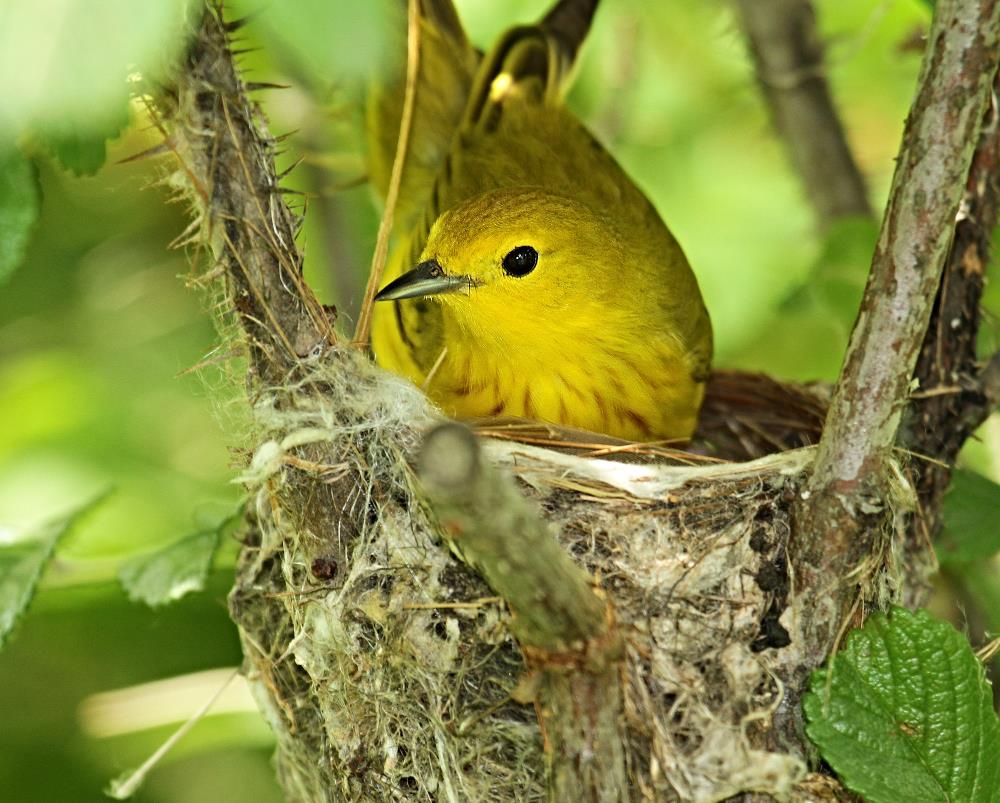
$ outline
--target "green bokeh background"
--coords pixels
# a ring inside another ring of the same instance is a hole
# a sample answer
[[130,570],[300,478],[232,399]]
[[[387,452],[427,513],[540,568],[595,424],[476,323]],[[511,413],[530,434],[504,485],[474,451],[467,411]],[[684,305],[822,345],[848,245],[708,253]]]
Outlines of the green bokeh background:
[[[62,34],[53,51],[50,27],[29,25],[20,39],[9,34],[32,7],[24,0],[0,3],[0,28],[21,69],[46,67],[47,83],[33,95],[0,96],[0,106],[18,102],[21,117],[0,117],[0,141],[15,140],[36,155],[43,202],[26,261],[0,290],[0,544],[22,538],[38,525],[110,486],[114,492],[64,542],[30,611],[0,658],[0,797],[21,803],[104,800],[101,789],[111,777],[141,762],[171,730],[168,726],[104,740],[85,736],[79,706],[91,694],[205,669],[237,665],[241,654],[224,605],[236,549],[227,539],[205,591],[155,612],[128,601],[114,581],[122,561],[214,524],[232,511],[240,495],[230,477],[242,458],[240,391],[211,360],[216,342],[205,298],[185,286],[204,265],[167,245],[186,227],[185,211],[160,184],[167,162],[117,163],[158,141],[139,103],[104,167],[93,177],[77,177],[44,155],[72,136],[119,129],[124,72],[107,75],[107,64],[165,61],[183,2],[94,2],[86,31]],[[822,238],[770,126],[729,4],[604,0],[569,101],[653,199],[689,255],[713,315],[719,365],[759,369],[790,379],[832,379],[836,374],[870,259],[874,226],[850,220]],[[360,142],[360,87],[385,53],[381,4],[276,0],[241,34],[246,46],[263,46],[242,59],[251,80],[292,84],[290,89],[259,95],[276,134],[296,130],[281,163],[305,157],[288,184],[309,193],[304,245],[307,277],[323,300],[354,316],[378,222],[368,186],[350,186],[364,171]],[[920,60],[918,38],[929,22],[926,5],[915,0],[821,0],[816,4],[828,55],[830,81],[877,208],[882,208]],[[152,775],[136,799],[159,803],[280,799],[268,765],[271,743],[260,718],[250,713],[207,717]],[[458,0],[473,40],[484,47],[504,26],[538,16],[545,0]],[[990,422],[966,459],[992,476],[1000,431]],[[979,599],[1000,600],[994,572],[978,566]],[[99,39],[128,13],[127,35]],[[952,613],[954,600],[943,590],[937,606]],[[995,343],[991,320],[983,341]],[[243,2],[233,13],[260,7]],[[95,85],[89,103],[77,102]]]

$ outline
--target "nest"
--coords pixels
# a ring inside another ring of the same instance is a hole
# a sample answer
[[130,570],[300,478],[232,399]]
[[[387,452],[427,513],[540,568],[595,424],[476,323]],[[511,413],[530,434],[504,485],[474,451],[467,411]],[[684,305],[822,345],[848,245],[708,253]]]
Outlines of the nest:
[[[339,349],[303,367],[293,382],[262,394],[254,409],[262,440],[243,479],[255,494],[253,524],[231,598],[257,697],[280,739],[282,783],[293,800],[422,800],[499,801],[544,799],[544,755],[534,709],[516,700],[528,671],[507,625],[508,611],[481,578],[446,548],[412,468],[419,443],[437,415],[411,385],[385,374],[352,349]],[[718,800],[751,789],[786,798],[807,773],[801,756],[762,748],[773,711],[782,702],[783,663],[799,661],[794,635],[800,629],[788,563],[789,510],[811,463],[812,449],[795,449],[746,462],[693,465],[641,464],[583,457],[503,439],[484,444],[491,462],[511,472],[551,526],[552,533],[601,586],[611,601],[626,645],[624,694],[627,766],[639,797],[651,800]]]

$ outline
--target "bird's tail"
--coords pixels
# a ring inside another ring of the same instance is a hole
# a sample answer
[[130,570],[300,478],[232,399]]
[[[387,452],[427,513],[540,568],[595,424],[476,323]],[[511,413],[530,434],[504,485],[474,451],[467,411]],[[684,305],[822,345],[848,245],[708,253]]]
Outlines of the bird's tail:
[[540,26],[560,43],[564,58],[568,64],[572,65],[590,29],[599,0],[558,0],[542,19]]
[[542,102],[557,102],[566,91],[576,58],[590,28],[599,0],[559,0],[537,24],[512,28],[506,32],[479,65],[462,122],[463,129],[489,130],[496,125],[502,113],[505,99],[516,95]]
[[[416,103],[395,218],[404,229],[413,225],[433,197],[433,187],[457,132],[489,131],[500,121],[506,99],[515,95],[546,103],[560,100],[568,84],[568,79],[600,0],[558,0],[537,24],[515,27],[507,31],[484,56],[470,45],[452,0],[418,0],[420,27],[420,51],[416,90]],[[387,71],[375,81],[368,103],[368,161],[371,184],[383,198],[388,187],[402,111],[406,73],[405,38],[401,36]],[[405,12],[398,30],[405,31]],[[399,6],[405,11],[405,0]]]

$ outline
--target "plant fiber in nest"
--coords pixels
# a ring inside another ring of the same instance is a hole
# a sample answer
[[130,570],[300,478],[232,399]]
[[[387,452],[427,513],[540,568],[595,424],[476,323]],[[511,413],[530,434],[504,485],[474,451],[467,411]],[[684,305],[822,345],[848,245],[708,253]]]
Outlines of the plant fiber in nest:
[[[253,410],[262,441],[242,479],[254,493],[252,537],[243,555],[231,607],[241,629],[253,682],[282,742],[284,783],[295,799],[391,799],[394,793],[441,800],[543,800],[543,756],[533,708],[511,699],[526,670],[518,647],[506,628],[507,611],[481,579],[444,546],[412,469],[416,450],[435,416],[419,392],[345,348],[303,367],[301,380],[263,394]],[[753,748],[751,734],[781,697],[773,668],[796,626],[794,609],[788,606],[787,507],[809,463],[811,450],[795,450],[748,463],[689,467],[584,458],[506,441],[491,441],[484,445],[490,461],[511,471],[551,525],[552,534],[600,583],[612,601],[627,644],[625,700],[628,761],[635,782],[649,799],[718,800],[745,789],[786,793],[804,773],[798,758]],[[327,763],[319,772],[310,759],[323,755]]]

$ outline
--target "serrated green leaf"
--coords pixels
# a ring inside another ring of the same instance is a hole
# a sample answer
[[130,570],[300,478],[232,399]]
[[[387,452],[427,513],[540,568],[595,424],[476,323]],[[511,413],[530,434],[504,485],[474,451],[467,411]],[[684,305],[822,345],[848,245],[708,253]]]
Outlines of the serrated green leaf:
[[40,195],[36,172],[30,161],[14,148],[5,149],[0,145],[0,283],[8,278],[23,260],[26,252],[31,232],[38,215]]
[[105,498],[106,493],[63,516],[44,525],[27,539],[0,548],[0,650],[4,646],[6,639],[33,599],[39,582],[58,545],[86,513],[90,511]]
[[984,560],[1000,551],[1000,485],[975,472],[958,469],[953,472],[951,485],[944,498],[942,509],[944,527],[936,545],[938,557],[942,564],[953,564]]
[[190,593],[203,590],[219,540],[219,530],[209,530],[190,535],[162,549],[149,554],[141,555],[123,564],[119,572],[119,580],[131,601],[144,603],[151,607],[158,607],[177,600]]
[[153,607],[158,607],[177,600],[190,593],[203,589],[222,535],[232,525],[242,519],[243,509],[242,504],[239,509],[212,528],[194,533],[153,552],[137,556],[123,564],[119,572],[119,580],[128,597],[135,602],[141,602]]
[[52,556],[56,545],[67,529],[65,525],[53,523],[47,526],[38,535],[38,539],[0,549],[0,647],[32,599],[43,570]]
[[914,613],[895,607],[889,617],[877,613],[861,629],[851,634],[845,648],[834,657],[830,671],[816,670],[804,702],[809,736],[846,786],[872,803],[918,803],[936,801],[975,803],[998,800],[1000,793],[1000,723],[992,707],[992,694],[981,667],[965,637],[948,624],[934,619],[924,611]]

